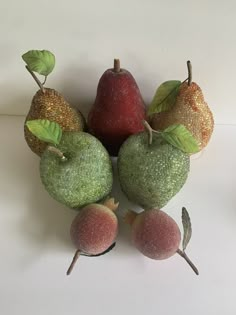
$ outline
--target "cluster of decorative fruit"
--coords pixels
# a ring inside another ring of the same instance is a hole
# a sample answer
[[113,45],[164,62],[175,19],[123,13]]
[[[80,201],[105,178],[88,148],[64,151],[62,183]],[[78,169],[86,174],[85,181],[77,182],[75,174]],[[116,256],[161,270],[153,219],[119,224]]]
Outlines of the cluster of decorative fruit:
[[[80,210],[71,225],[71,237],[77,249],[72,262],[67,272],[69,275],[79,255],[98,256],[106,253],[112,249],[118,232],[118,221],[114,212],[119,206],[110,195],[113,182],[113,173],[110,155],[118,156],[117,163],[119,179],[122,190],[129,200],[142,207],[143,211],[138,214],[133,211],[126,212],[125,221],[131,225],[133,243],[144,255],[153,259],[165,259],[177,253],[187,261],[197,275],[198,271],[186,254],[185,250],[192,233],[190,218],[186,209],[182,207],[182,219],[184,232],[181,251],[179,247],[181,238],[179,227],[173,219],[160,209],[180,190],[186,181],[190,167],[190,155],[199,151],[207,145],[213,130],[214,123],[212,114],[204,100],[201,90],[197,84],[192,82],[191,65],[188,61],[188,78],[182,82],[173,80],[165,82],[158,88],[152,102],[147,110],[137,85],[133,77],[127,70],[120,68],[119,59],[114,59],[114,68],[106,70],[98,83],[97,96],[86,121],[80,111],[71,107],[56,90],[44,87],[47,77],[55,66],[55,56],[49,51],[31,50],[22,56],[28,70],[40,88],[35,95],[24,125],[25,138],[32,151],[40,156],[40,174],[43,185],[51,196],[68,207]],[[35,72],[46,77],[43,83],[36,77]]]

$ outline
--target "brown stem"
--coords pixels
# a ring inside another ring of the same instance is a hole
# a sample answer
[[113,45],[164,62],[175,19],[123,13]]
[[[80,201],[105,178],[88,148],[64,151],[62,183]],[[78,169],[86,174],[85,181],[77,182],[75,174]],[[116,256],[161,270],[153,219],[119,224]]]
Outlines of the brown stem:
[[145,121],[144,119],[143,124],[148,133],[149,138],[148,136],[149,145],[153,144],[152,143],[152,138],[153,138],[152,134],[153,130],[147,121]]
[[197,268],[189,258],[185,252],[180,250],[179,248],[177,251],[177,252],[180,256],[186,260],[186,261],[190,266],[197,276],[198,274],[199,276],[199,272]]
[[192,66],[190,61],[188,59],[187,63],[188,73],[188,85],[190,86],[192,82]]
[[52,146],[48,146],[47,149],[49,151],[53,153],[58,155],[62,160],[63,161],[67,160],[67,159],[61,151],[57,148]]
[[45,84],[47,80],[47,76],[45,76],[44,81],[43,80],[42,85],[44,85]]
[[43,85],[36,76],[33,71],[30,70],[28,66],[26,66],[26,68],[28,71],[32,76],[39,87],[43,93],[45,93],[45,89],[44,89]]
[[116,211],[119,205],[119,202],[115,203],[115,199],[113,198],[110,198],[106,199],[103,203],[103,205],[110,209],[112,211]]
[[138,214],[135,212],[131,210],[128,210],[124,217],[124,222],[130,225],[132,225]]
[[113,67],[114,72],[118,73],[119,71],[120,73],[120,60],[118,59],[114,59],[114,69]]
[[80,255],[80,250],[77,250],[75,253],[71,263],[68,269],[66,274],[69,275],[70,275]]

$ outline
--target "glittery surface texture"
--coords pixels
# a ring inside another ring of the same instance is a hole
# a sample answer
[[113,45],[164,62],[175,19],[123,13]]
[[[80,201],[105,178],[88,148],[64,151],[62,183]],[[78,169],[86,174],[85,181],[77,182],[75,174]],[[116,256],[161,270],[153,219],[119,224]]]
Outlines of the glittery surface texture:
[[[65,100],[62,95],[53,89],[45,88],[45,94],[40,89],[33,98],[30,110],[26,118],[25,124],[28,120],[41,119],[47,119],[56,122],[61,126],[63,131],[82,131],[84,127],[85,121],[81,113],[77,110],[71,107]],[[24,131],[26,142],[33,152],[40,156],[44,151],[47,145],[46,143],[40,140],[33,135],[28,129],[26,125],[24,125]]]
[[72,241],[73,241],[77,249],[85,253],[95,255],[100,253],[106,250],[114,242],[118,232],[118,221],[116,216],[111,210],[106,207],[102,205],[94,204],[90,204],[81,210],[75,218],[72,223],[70,232]]
[[212,113],[207,104],[204,100],[204,97],[200,87],[195,83],[193,81],[189,87],[187,83],[183,83],[180,89],[175,105],[168,111],[156,114],[155,113],[151,119],[151,125],[153,129],[158,130],[162,130],[173,124],[182,124],[191,132],[198,142],[200,150],[206,146],[210,139],[214,126],[214,121]]
[[162,142],[159,136],[153,133],[153,141],[151,145],[148,144],[148,136],[146,132],[143,132],[129,137],[121,147],[118,158],[118,168],[120,184],[123,191],[130,200],[136,203],[145,209],[156,208],[162,208],[183,186],[187,178],[190,165],[189,155],[183,152],[169,144]]
[[91,135],[83,132],[64,132],[61,141],[57,148],[67,157],[67,161],[62,161],[60,157],[46,149],[41,158],[40,169],[41,180],[49,194],[58,201],[72,208],[78,208],[88,204],[96,202],[107,196],[111,191],[113,180],[111,160],[106,150],[101,143],[101,142]]
[[117,156],[120,147],[125,140],[131,135],[144,130],[144,127],[142,121],[146,118],[145,109],[145,105],[139,89],[135,80],[129,71],[122,69],[117,73],[112,70],[114,69],[108,69],[102,76],[99,81],[96,98],[92,108],[88,116],[88,124],[90,132],[96,136],[105,146],[111,155]]
[[181,239],[181,234],[178,226],[174,220],[164,212],[160,210],[152,209],[138,214],[132,226],[132,240],[135,246],[146,256],[153,259],[159,260],[168,258],[175,254],[179,246]]

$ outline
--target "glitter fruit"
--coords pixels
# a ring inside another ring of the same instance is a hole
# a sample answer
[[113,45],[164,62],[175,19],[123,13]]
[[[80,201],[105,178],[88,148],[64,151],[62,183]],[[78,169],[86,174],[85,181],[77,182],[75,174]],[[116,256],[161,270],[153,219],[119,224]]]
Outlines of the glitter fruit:
[[146,131],[135,135],[130,136],[124,143],[119,151],[118,160],[118,169],[119,179],[122,190],[128,198],[131,201],[136,203],[144,209],[159,208],[165,206],[168,202],[183,186],[187,178],[190,166],[190,160],[188,154],[175,147],[163,140],[159,134],[154,133],[152,137],[152,143],[149,145],[149,136]]
[[133,213],[128,213],[126,221],[132,214],[132,219],[128,222],[131,224],[132,230],[131,238],[133,243],[140,252],[144,255],[152,259],[160,260],[169,258],[176,253],[179,247],[181,239],[181,234],[178,226],[174,220],[164,212],[160,210],[154,209],[142,212],[137,215]]
[[40,166],[40,174],[42,182],[45,188],[52,197],[58,201],[72,208],[79,208],[91,203],[96,202],[106,197],[111,192],[113,180],[112,166],[110,158],[108,153],[100,141],[90,134],[83,132],[64,132],[59,145],[55,148],[64,154],[65,158],[64,160],[50,150],[46,149],[41,157]]
[[163,130],[169,126],[173,124],[182,124],[188,129],[198,142],[199,147],[199,151],[203,149],[208,143],[211,137],[213,130],[214,126],[214,122],[213,115],[205,100],[201,89],[196,83],[191,81],[192,75],[190,72],[190,77],[188,78],[188,82],[183,82],[180,87],[177,97],[171,108],[166,111],[161,112],[153,114],[150,119],[150,123],[153,129],[158,130]]
[[107,250],[112,244],[114,242],[118,232],[118,221],[116,216],[114,213],[118,206],[118,203],[115,203],[113,198],[110,198],[102,204],[92,204],[88,205],[80,210],[79,214],[76,216],[71,225],[70,235],[73,242],[77,249],[77,250],[70,266],[67,272],[68,276],[70,274],[80,254],[93,255],[97,255]]
[[138,214],[133,211],[129,210],[126,215],[125,218],[126,223],[130,224],[131,228],[131,239],[136,248],[144,255],[149,258],[156,260],[162,260],[167,259],[177,253],[183,258],[184,258],[189,265],[197,275],[199,274],[198,270],[189,258],[185,252],[186,247],[191,237],[192,230],[189,216],[187,211],[184,207],[182,210],[182,218],[184,227],[183,250],[179,249],[181,238],[181,232],[176,222],[171,217],[161,210],[155,209],[144,211]]
[[[45,84],[48,76],[52,71],[55,65],[55,56],[50,51],[42,50],[31,50],[21,56],[26,63],[26,68],[32,76],[40,89],[37,91],[32,100],[30,109],[27,115],[24,125],[24,134],[26,142],[32,151],[38,155],[41,156],[47,146],[47,143],[41,140],[31,133],[27,127],[27,122],[36,119],[46,119],[58,123],[61,127],[63,131],[83,131],[85,124],[85,120],[81,112],[70,105],[59,92],[50,88],[45,88],[44,84]],[[44,82],[42,84],[34,72],[45,76]]]

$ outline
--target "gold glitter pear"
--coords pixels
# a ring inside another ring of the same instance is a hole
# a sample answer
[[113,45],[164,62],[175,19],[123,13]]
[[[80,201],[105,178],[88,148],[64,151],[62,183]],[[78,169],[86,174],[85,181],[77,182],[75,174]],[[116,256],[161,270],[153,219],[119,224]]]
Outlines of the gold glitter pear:
[[48,144],[44,142],[35,137],[28,129],[26,125],[26,121],[37,119],[47,119],[51,121],[57,122],[61,127],[63,131],[83,131],[85,124],[85,120],[83,116],[80,111],[71,107],[69,103],[67,103],[62,95],[55,90],[48,88],[44,88],[44,92],[41,90],[37,91],[37,92],[33,98],[31,106],[28,114],[25,121],[24,127],[24,131],[25,139],[28,145],[33,152],[40,156],[44,151],[47,145]]
[[162,130],[173,124],[183,124],[192,134],[198,142],[199,146],[199,151],[205,147],[209,141],[213,131],[214,125],[214,121],[212,113],[206,102],[205,102],[203,94],[199,86],[193,81],[189,86],[187,82],[182,84],[174,106],[170,110],[153,115],[150,122],[153,129],[158,130]]

